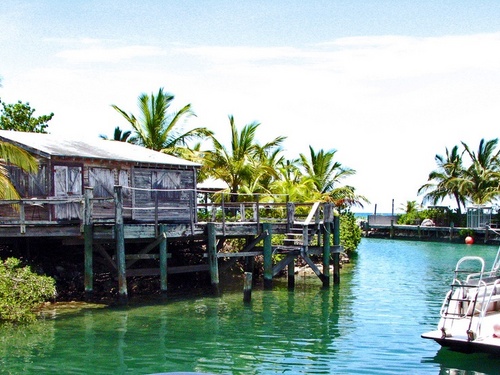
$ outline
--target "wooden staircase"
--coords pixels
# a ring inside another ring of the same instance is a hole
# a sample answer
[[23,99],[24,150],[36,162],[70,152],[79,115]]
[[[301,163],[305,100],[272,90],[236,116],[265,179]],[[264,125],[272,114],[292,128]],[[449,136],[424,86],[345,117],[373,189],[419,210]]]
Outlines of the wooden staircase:
[[[274,251],[277,253],[286,255],[286,257],[273,267],[273,275],[275,275],[287,266],[293,266],[296,258],[300,256],[321,280],[324,281],[325,276],[310,258],[308,249],[316,234],[320,233],[319,209],[319,202],[315,202],[305,221],[301,222],[294,221],[290,226],[282,245],[275,246]],[[289,271],[289,278],[291,275]]]

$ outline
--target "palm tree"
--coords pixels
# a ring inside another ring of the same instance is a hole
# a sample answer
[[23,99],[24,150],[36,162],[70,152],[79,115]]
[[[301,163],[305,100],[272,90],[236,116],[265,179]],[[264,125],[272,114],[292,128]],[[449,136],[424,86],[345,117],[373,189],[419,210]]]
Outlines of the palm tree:
[[186,132],[180,131],[180,126],[184,120],[193,115],[190,104],[184,106],[178,111],[173,113],[169,113],[169,109],[174,98],[172,94],[165,93],[161,87],[156,95],[141,94],[138,99],[138,104],[140,112],[139,118],[132,114],[128,114],[124,111],[115,105],[111,106],[129,122],[134,129],[138,144],[150,149],[176,155],[179,153],[179,148],[186,147],[189,140],[196,138],[211,136],[212,132],[205,128],[195,128]]
[[[123,131],[118,125],[114,130],[113,138],[112,140],[116,141],[132,143],[135,143],[135,138],[130,137],[132,133],[130,130],[126,131]],[[102,139],[107,140],[111,139],[105,135],[101,134],[100,137]]]
[[421,206],[417,203],[418,202],[414,200],[412,201],[408,201],[404,204],[401,204],[401,209],[405,214],[409,214],[416,213],[420,207]]
[[430,202],[435,205],[440,201],[447,197],[451,197],[455,199],[458,214],[461,214],[461,207],[465,207],[466,197],[462,190],[461,185],[463,181],[464,170],[462,157],[464,152],[459,152],[457,144],[455,145],[450,152],[447,147],[445,157],[436,153],[435,158],[438,168],[430,173],[428,179],[429,182],[421,186],[418,191],[418,194],[426,193],[423,198],[423,203]]
[[31,173],[36,173],[38,166],[36,158],[22,149],[10,143],[0,141],[0,199],[13,200],[20,199],[19,193],[16,190],[10,179],[9,173],[7,169],[7,165],[13,165],[20,168],[26,172]]
[[335,207],[337,207],[339,211],[343,212],[348,211],[353,207],[358,207],[362,208],[364,207],[363,203],[370,203],[370,201],[364,196],[356,193],[355,187],[347,185],[346,186],[336,187],[331,190],[328,194],[323,196],[323,200],[334,203]]
[[330,192],[340,180],[356,173],[353,169],[341,166],[342,164],[334,160],[336,150],[332,150],[325,152],[324,150],[320,150],[316,153],[312,146],[309,146],[309,159],[305,154],[300,154],[299,162],[305,171],[304,177],[311,179],[318,192],[322,194]]
[[311,180],[304,179],[301,171],[296,160],[289,160],[282,159],[277,165],[276,170],[278,177],[273,180],[270,185],[270,189],[276,202],[284,202],[288,200],[294,202],[307,202],[313,200],[310,193],[315,191],[315,187]]
[[255,138],[256,131],[261,124],[255,122],[245,125],[238,133],[233,116],[229,116],[229,120],[231,132],[231,143],[230,148],[225,147],[220,141],[213,137],[213,149],[205,153],[205,161],[204,168],[210,176],[225,181],[231,194],[231,201],[237,201],[238,197],[236,195],[245,184],[249,191],[256,191],[255,186],[264,175],[271,172],[272,167],[263,162],[263,155],[271,155],[279,148],[286,137],[281,136],[261,146],[257,142]]
[[462,142],[465,150],[471,159],[472,163],[464,172],[463,180],[461,180],[460,187],[462,193],[467,195],[475,204],[484,204],[493,201],[500,193],[499,189],[500,181],[500,176],[499,159],[500,151],[496,151],[498,139],[494,139],[487,141],[481,139],[477,152],[471,151],[468,145]]

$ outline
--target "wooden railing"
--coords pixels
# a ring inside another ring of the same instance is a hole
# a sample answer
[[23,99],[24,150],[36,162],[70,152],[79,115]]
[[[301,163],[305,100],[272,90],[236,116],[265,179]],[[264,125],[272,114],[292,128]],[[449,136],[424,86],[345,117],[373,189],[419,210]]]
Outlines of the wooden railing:
[[[154,199],[146,205],[141,207],[134,203],[134,199],[124,196],[122,186],[115,186],[115,197],[103,198],[93,198],[93,188],[86,188],[84,196],[36,198],[38,199],[0,200],[0,225],[7,225],[20,226],[21,233],[26,232],[26,225],[45,225],[71,223],[79,223],[83,229],[83,222],[94,223],[113,223],[117,221],[116,212],[117,201],[120,201],[122,219],[126,220],[133,218],[132,212],[143,212],[140,217],[148,217],[142,222],[158,224],[162,222],[167,222],[169,217],[179,217],[178,211],[184,213],[182,222],[193,224],[201,222],[209,222],[222,223],[224,227],[233,223],[257,223],[267,222],[286,223],[289,227],[299,222],[304,225],[317,224],[323,221],[333,221],[333,209],[331,204],[321,203],[299,203],[289,202],[284,196],[238,195],[236,199],[231,200],[227,194],[211,195],[212,201],[206,202],[193,198],[206,192],[195,190],[182,190],[183,194],[189,197],[186,204],[176,206],[168,203],[161,203],[158,199]],[[70,206],[74,216],[60,219],[56,213],[66,206]],[[167,192],[179,192],[179,190],[151,189],[147,193],[155,196]],[[177,211],[177,215],[171,214]]]

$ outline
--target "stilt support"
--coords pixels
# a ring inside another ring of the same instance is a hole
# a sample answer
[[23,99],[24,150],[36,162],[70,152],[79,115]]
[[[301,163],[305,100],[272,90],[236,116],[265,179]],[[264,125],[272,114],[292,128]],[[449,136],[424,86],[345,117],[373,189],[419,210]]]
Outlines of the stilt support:
[[[333,274],[333,278],[334,284],[339,284],[340,282],[340,253],[339,251],[335,251],[333,254],[333,267],[334,269]],[[336,250],[340,245],[340,218],[337,214],[337,216],[334,216],[333,241],[335,247],[336,245]]]
[[160,267],[160,289],[162,293],[167,293],[167,248],[166,227],[163,223],[159,227],[160,235],[163,235],[163,239],[159,245]]
[[116,255],[116,259],[118,268],[119,300],[120,303],[126,303],[128,299],[128,295],[126,275],[125,246],[123,216],[123,201],[122,186],[115,186],[115,226]]
[[85,294],[85,298],[89,300],[92,299],[93,291],[93,237],[92,214],[92,208],[93,188],[85,188],[84,224],[83,230],[84,238],[84,257],[85,273],[84,280]]
[[263,248],[264,268],[264,289],[272,289],[272,278],[273,274],[272,259],[272,231],[270,223],[263,223],[263,231],[267,234],[263,240],[264,244]]
[[330,251],[331,247],[330,240],[331,242],[330,227],[330,222],[325,222],[323,232],[323,276],[324,274],[323,285],[325,287],[329,287],[330,283],[330,260],[331,256]]
[[211,280],[212,286],[216,295],[219,295],[220,291],[219,290],[219,277],[218,262],[217,253],[216,232],[215,223],[207,223],[208,241],[208,260]]
[[245,272],[244,277],[244,294],[243,301],[247,303],[251,301],[252,285],[252,275],[254,275],[250,272]]
[[288,288],[289,290],[293,290],[295,287],[295,257],[288,263],[287,268],[287,272]]

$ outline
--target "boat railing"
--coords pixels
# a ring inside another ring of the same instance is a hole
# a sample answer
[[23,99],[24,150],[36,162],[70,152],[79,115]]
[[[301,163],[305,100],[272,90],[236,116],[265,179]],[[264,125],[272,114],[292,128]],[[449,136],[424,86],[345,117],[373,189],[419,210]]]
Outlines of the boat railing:
[[478,292],[476,296],[477,303],[476,301],[475,311],[470,315],[472,321],[472,316],[474,316],[474,313],[478,315],[475,332],[480,336],[483,320],[488,314],[492,312],[498,311],[500,302],[500,279],[497,278],[493,283],[485,283],[484,289]]
[[[467,256],[461,258],[457,263],[454,272],[454,277],[450,289],[445,298],[441,307],[440,312],[441,317],[445,319],[462,319],[468,316],[470,310],[474,311],[477,297],[473,291],[477,291],[480,286],[484,284],[482,280],[483,279],[485,263],[481,257],[473,256]],[[471,266],[475,263],[479,264],[474,267]],[[468,266],[466,269],[464,265]]]

